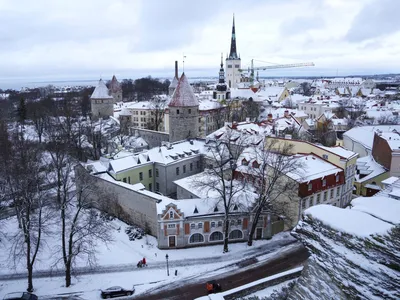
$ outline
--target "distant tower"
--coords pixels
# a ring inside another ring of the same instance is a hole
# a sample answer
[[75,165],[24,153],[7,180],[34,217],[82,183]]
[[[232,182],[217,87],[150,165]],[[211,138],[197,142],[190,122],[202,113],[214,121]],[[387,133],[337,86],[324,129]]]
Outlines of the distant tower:
[[178,80],[178,61],[175,61],[175,74],[173,79],[169,87],[168,95],[172,96],[177,86],[179,78]]
[[227,74],[227,78],[228,86],[231,88],[236,88],[238,83],[240,82],[241,75],[239,70],[241,67],[241,60],[237,53],[236,43],[235,26],[235,20],[233,15],[232,35],[231,38],[231,44],[229,56],[226,58]]
[[113,75],[110,85],[110,91],[111,97],[112,95],[114,99],[114,103],[119,102],[121,102],[123,98],[122,95],[122,88],[115,75]]
[[213,92],[213,99],[220,101],[223,101],[230,98],[230,92],[225,82],[225,75],[223,65],[223,57],[221,53],[221,61],[219,75],[219,81],[217,85],[215,90]]
[[198,135],[198,131],[199,123],[198,125],[199,111],[199,103],[186,77],[184,72],[178,82],[178,83],[169,105],[169,140],[172,142],[183,140],[190,138],[196,138]]
[[98,84],[91,96],[91,108],[92,118],[96,119],[101,118],[113,116],[114,108],[114,100],[105,84],[101,78]]

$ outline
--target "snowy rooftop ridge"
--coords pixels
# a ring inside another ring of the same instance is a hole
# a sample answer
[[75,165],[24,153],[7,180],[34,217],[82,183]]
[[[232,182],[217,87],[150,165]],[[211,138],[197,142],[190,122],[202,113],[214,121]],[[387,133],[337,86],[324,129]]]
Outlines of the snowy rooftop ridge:
[[197,106],[200,104],[199,103],[194,93],[192,88],[189,83],[185,74],[186,73],[183,73],[173,94],[171,102],[169,104],[170,107],[190,107]]
[[373,234],[386,234],[393,226],[393,224],[389,223],[357,209],[346,209],[324,204],[320,204],[307,209],[304,214],[320,221],[324,224],[327,225],[335,230],[363,238],[368,237]]
[[109,91],[102,79],[100,79],[98,84],[91,96],[91,99],[113,99],[113,98],[109,93]]

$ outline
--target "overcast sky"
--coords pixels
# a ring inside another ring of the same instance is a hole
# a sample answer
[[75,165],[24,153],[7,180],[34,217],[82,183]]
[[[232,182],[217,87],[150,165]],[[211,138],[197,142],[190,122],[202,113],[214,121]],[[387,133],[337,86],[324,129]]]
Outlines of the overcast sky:
[[400,72],[400,23],[398,19],[400,0],[231,0],[69,0],[0,0],[0,12],[2,23],[0,30],[0,81],[26,80],[93,79],[101,77],[107,78],[114,74],[121,78],[144,76],[172,76],[175,59],[182,65],[182,54],[186,55],[185,63],[186,73],[189,77],[217,75],[221,52],[225,55],[229,50],[233,12],[236,20],[237,49],[242,59],[242,66],[248,66],[252,58],[256,59],[255,65],[265,65],[269,62],[275,63],[314,62],[316,67],[263,72],[265,76],[317,75],[322,76]]

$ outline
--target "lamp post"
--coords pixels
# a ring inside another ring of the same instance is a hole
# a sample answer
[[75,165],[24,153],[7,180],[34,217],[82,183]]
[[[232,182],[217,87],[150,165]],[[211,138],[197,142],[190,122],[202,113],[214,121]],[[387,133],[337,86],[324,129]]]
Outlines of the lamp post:
[[168,254],[166,254],[166,258],[167,268],[167,274],[169,277],[169,272],[168,259],[169,258]]

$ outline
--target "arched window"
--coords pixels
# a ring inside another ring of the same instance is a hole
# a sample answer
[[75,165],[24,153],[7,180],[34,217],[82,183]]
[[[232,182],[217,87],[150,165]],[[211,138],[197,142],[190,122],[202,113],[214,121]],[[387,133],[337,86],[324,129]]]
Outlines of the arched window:
[[223,236],[222,232],[216,231],[212,233],[209,237],[209,241],[218,241],[223,240]]
[[199,233],[196,233],[192,235],[189,240],[189,243],[199,243],[204,242],[204,237],[203,235]]
[[243,234],[242,231],[238,230],[234,230],[232,231],[231,231],[229,235],[229,239],[241,239],[243,238]]

